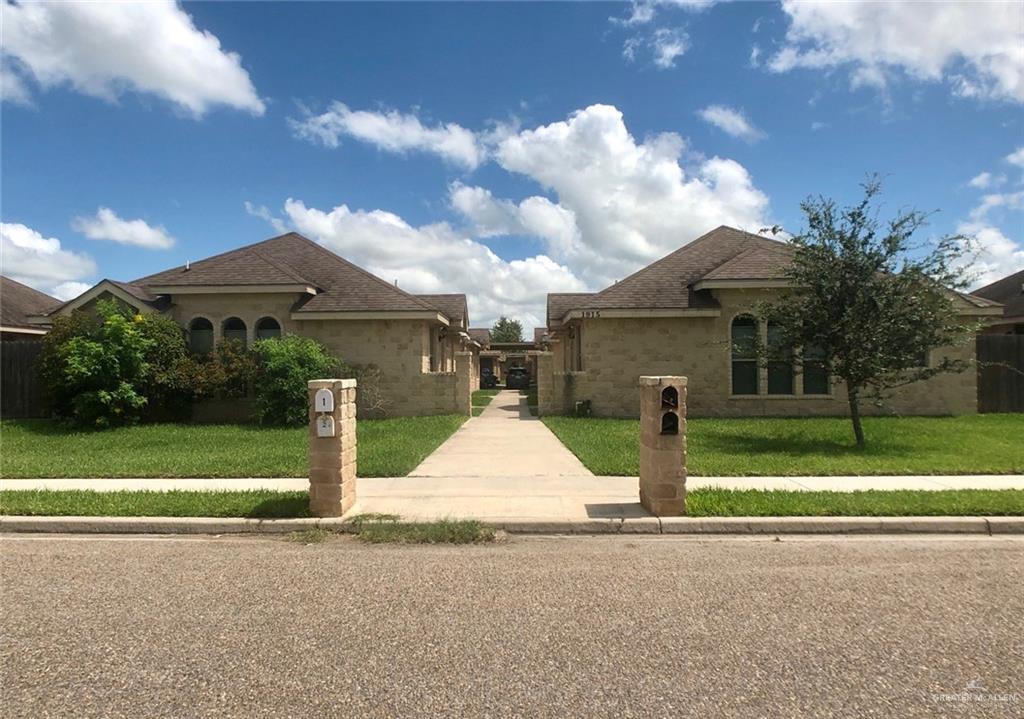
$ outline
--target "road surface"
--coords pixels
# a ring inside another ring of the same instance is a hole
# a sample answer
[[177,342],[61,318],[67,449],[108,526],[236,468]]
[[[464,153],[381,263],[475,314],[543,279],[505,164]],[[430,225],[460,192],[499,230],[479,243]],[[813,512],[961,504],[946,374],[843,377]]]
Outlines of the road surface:
[[348,537],[309,547],[271,538],[142,538],[5,536],[0,544],[1,713],[3,717],[659,717],[1003,717],[1024,716],[1024,538],[856,538],[719,539],[635,537],[517,538],[489,547],[364,546]]

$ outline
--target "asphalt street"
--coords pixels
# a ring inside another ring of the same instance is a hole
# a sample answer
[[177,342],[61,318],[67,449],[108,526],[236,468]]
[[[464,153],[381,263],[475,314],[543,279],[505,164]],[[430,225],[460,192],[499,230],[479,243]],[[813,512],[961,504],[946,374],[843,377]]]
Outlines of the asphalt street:
[[0,543],[0,713],[4,717],[623,717],[1024,717],[1024,538],[697,538],[637,537],[517,538],[492,546],[452,547],[365,546],[348,537],[308,547],[275,538],[114,538],[7,535]]

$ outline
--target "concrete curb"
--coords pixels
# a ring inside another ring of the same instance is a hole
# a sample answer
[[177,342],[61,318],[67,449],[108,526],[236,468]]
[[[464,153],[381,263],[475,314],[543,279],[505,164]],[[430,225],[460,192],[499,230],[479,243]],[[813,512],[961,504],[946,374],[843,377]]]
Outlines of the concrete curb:
[[[537,519],[515,518],[482,520],[485,525],[517,534],[681,534],[700,535],[723,534],[737,535],[794,534],[955,534],[992,535],[1024,534],[1024,517],[722,517],[718,518],[654,517],[579,519]],[[62,517],[0,516],[0,532],[24,533],[117,534],[279,534],[317,527],[343,532],[354,532],[354,525],[341,518],[319,519],[315,518],[281,519],[139,517]]]

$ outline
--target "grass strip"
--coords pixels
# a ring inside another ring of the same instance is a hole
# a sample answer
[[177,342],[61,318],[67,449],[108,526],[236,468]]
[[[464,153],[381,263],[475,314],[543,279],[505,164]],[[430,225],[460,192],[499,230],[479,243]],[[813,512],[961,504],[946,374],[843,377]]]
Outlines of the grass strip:
[[[795,476],[1024,474],[1024,414],[989,414],[954,417],[867,417],[864,422],[868,445],[862,450],[855,447],[848,418],[802,418],[690,419],[687,423],[687,471],[692,476]],[[549,416],[541,419],[568,448],[596,475],[635,476],[639,470],[639,420]]]
[[[40,420],[0,421],[0,470],[6,478],[125,477],[141,478],[168,477],[308,477],[308,435],[306,427],[275,428],[244,425],[149,424],[105,430],[79,431],[54,421]],[[358,475],[364,477],[405,476],[468,419],[459,415],[358,420]]]
[[[689,515],[697,517],[754,516],[1024,516],[1024,490],[877,490],[850,492],[823,492],[707,489],[688,492]],[[265,491],[128,491],[100,492],[84,490],[59,491],[45,490],[0,490],[0,514],[23,516],[119,516],[285,518],[308,517],[308,493],[304,491],[285,492]],[[448,520],[440,527],[425,528],[403,522],[391,515],[365,515],[353,519],[361,533],[367,531],[366,541],[429,541],[442,541],[431,537],[450,536],[454,537],[473,536],[472,527]],[[387,539],[388,533],[398,533],[394,539]],[[484,531],[476,522],[476,530]]]

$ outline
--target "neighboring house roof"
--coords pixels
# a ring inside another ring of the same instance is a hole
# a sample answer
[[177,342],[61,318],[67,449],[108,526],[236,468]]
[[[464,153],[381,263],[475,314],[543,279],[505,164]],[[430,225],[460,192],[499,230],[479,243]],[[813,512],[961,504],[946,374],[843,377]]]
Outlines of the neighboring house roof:
[[468,333],[473,340],[477,342],[483,347],[489,346],[490,340],[490,330],[487,328],[469,328]]
[[1004,305],[1004,317],[1011,318],[1024,317],[1024,270],[1023,270],[1003,278],[972,292],[968,297],[975,300],[979,298]]
[[467,323],[468,315],[467,299],[465,294],[419,294],[415,296],[426,302],[439,310],[455,323],[464,327]]
[[28,329],[39,331],[43,329],[38,324],[34,324],[28,321],[28,317],[43,315],[62,304],[60,300],[7,277],[0,276],[0,324],[3,328]]

